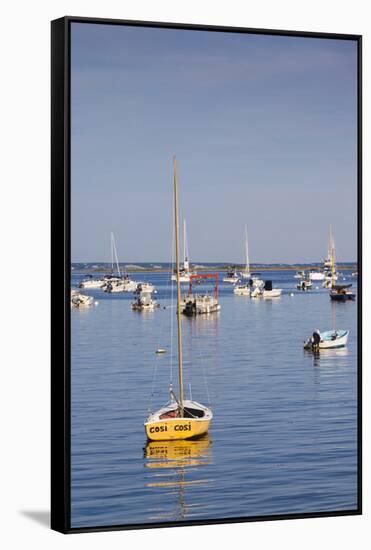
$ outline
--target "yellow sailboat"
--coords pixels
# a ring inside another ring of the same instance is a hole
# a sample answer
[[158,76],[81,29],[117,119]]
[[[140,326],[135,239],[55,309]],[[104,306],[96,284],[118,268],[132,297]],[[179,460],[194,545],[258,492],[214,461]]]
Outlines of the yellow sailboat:
[[184,399],[183,383],[182,356],[181,295],[180,274],[179,251],[179,231],[178,200],[176,162],[175,156],[173,159],[174,177],[173,186],[174,190],[175,236],[176,268],[177,298],[177,313],[178,347],[179,385],[179,395],[177,398],[171,387],[170,391],[170,401],[163,407],[157,411],[149,415],[144,424],[147,437],[153,441],[180,440],[194,438],[207,433],[213,416],[212,411],[207,407],[195,401]]

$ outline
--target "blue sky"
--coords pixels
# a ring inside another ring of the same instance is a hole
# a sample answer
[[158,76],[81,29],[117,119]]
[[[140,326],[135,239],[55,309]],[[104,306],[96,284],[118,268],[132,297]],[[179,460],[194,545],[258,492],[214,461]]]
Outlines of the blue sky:
[[356,43],[352,41],[83,24],[73,23],[72,28],[72,136],[72,261],[110,261],[110,231],[115,233],[120,262],[167,261],[171,260],[172,218],[172,155],[177,155],[181,215],[186,218],[191,261],[244,261],[244,226],[248,225],[251,262],[307,262],[320,260],[326,255],[329,224],[333,225],[338,260],[356,259],[356,114]]

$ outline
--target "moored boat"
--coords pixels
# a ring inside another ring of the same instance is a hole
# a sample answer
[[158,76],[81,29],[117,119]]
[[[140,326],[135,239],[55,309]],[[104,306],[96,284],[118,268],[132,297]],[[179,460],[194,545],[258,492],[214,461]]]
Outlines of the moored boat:
[[134,302],[132,302],[131,307],[134,311],[152,311],[156,308],[159,308],[160,306],[157,302],[157,301],[152,299],[151,294],[148,292],[140,292],[138,296]]
[[139,283],[138,283],[134,292],[135,294],[139,294],[142,292],[154,293],[158,292],[155,289],[154,285],[148,282],[141,282]]
[[235,285],[233,290],[234,294],[242,296],[250,296],[251,290],[251,288],[249,284],[243,283],[241,284],[237,284]]
[[309,273],[310,280],[313,281],[323,281],[325,278],[325,273],[321,271],[317,270],[311,270]]
[[77,308],[81,308],[88,307],[94,304],[94,299],[92,296],[88,296],[78,292],[79,291],[73,290],[71,292],[70,304],[71,302],[71,307]]
[[[102,290],[109,293],[124,292],[134,292],[136,288],[138,283],[130,279],[129,275],[124,271],[123,275],[121,272],[119,263],[114,235],[115,234],[111,233],[111,275],[106,277],[106,280]],[[114,262],[116,265],[117,275],[114,275]]]
[[95,279],[92,275],[88,274],[86,278],[79,282],[77,285],[78,288],[93,289],[101,288],[104,286],[105,282],[104,278]]
[[318,330],[304,342],[304,349],[309,349],[315,351],[322,349],[331,349],[345,347],[347,343],[349,332],[348,330],[332,330],[321,332]]
[[236,270],[229,269],[226,275],[223,279],[223,282],[227,283],[236,284],[239,280],[238,274],[237,274]]
[[[188,293],[183,298],[180,308],[182,313],[188,316],[191,316],[201,314],[208,314],[220,311],[221,307],[218,300],[218,273],[213,274],[203,274],[193,275],[190,277],[190,281]],[[205,293],[203,294],[197,294],[193,293],[193,282],[201,281],[203,279],[208,279],[210,278],[215,278],[215,285],[212,294]]]
[[344,302],[347,301],[354,301],[356,297],[355,293],[348,289],[353,286],[350,282],[349,284],[337,285],[332,285],[332,287],[329,294],[331,300],[336,301]]
[[282,293],[282,289],[277,288],[277,289],[273,288],[271,279],[266,281],[262,281],[262,283],[254,288],[251,292],[251,298],[262,298],[267,299],[276,298],[280,297]]
[[112,278],[108,281],[104,287],[104,291],[109,293],[124,292],[133,292],[137,289],[138,283],[135,281],[131,280],[129,276],[126,275],[120,278]]
[[303,291],[307,291],[311,289],[313,285],[312,281],[308,278],[304,278],[299,282],[297,284],[297,289]]
[[178,344],[178,360],[179,392],[177,397],[170,385],[170,400],[166,405],[155,412],[149,415],[144,424],[146,434],[148,439],[153,440],[164,440],[189,439],[205,434],[208,430],[213,417],[211,409],[191,399],[188,400],[184,399],[183,378],[182,322],[181,315],[181,296],[179,258],[179,236],[178,213],[178,199],[176,169],[176,160],[174,156],[173,162],[174,166],[174,200],[175,222],[175,248],[177,284],[177,322]]
[[[183,260],[183,264],[180,268],[179,273],[179,281],[182,283],[189,283],[191,274],[192,276],[198,273],[190,267],[189,259],[188,244],[186,226],[186,221],[184,218],[183,223],[183,252],[184,256]],[[176,282],[177,278],[176,272],[174,272],[171,278],[172,281]]]

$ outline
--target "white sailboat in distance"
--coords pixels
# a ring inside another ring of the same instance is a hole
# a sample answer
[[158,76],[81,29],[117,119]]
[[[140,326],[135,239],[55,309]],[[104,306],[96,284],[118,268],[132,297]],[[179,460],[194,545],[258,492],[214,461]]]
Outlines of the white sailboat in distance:
[[[179,279],[181,283],[190,283],[190,275],[195,275],[198,273],[190,268],[189,257],[188,244],[186,226],[186,221],[184,218],[183,223],[183,265],[180,269],[180,274]],[[172,276],[172,281],[176,282],[177,278],[176,272]]]
[[248,240],[247,229],[247,224],[245,227],[245,246],[246,264],[245,269],[241,271],[241,278],[248,279],[251,277],[249,262]]

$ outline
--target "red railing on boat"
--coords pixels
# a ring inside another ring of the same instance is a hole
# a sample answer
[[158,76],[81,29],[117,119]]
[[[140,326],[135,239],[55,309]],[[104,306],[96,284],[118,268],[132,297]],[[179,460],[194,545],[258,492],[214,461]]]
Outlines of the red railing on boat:
[[192,283],[194,280],[201,279],[215,279],[215,283],[214,292],[213,294],[216,300],[218,299],[218,273],[214,273],[216,274],[200,274],[190,275],[190,281],[188,293],[189,295],[192,294]]

